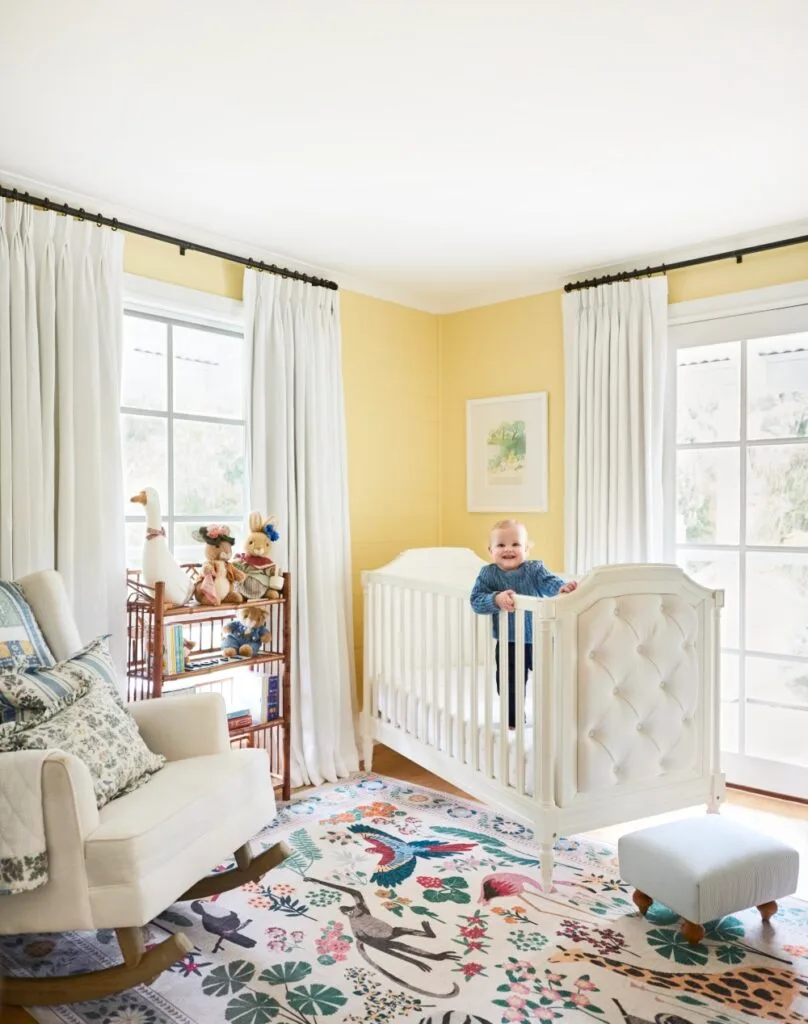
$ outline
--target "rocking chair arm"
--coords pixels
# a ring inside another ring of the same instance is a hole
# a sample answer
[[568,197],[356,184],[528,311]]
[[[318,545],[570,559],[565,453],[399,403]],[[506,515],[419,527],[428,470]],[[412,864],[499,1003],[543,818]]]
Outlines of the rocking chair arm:
[[225,703],[220,694],[207,692],[165,697],[130,703],[128,707],[146,744],[153,752],[161,754],[171,761],[227,752],[230,748]]

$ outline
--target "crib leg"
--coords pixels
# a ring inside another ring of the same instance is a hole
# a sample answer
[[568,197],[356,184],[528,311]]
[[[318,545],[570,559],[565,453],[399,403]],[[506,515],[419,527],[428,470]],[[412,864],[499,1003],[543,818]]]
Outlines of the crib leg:
[[542,888],[544,892],[548,893],[553,891],[554,851],[553,842],[541,842],[541,872]]
[[373,738],[369,731],[364,734],[363,741],[363,769],[365,773],[369,773],[372,771],[373,749]]

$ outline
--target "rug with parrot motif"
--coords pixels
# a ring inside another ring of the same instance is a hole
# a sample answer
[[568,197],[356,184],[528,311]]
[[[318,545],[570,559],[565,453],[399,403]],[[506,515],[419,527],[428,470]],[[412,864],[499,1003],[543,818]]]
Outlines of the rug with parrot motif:
[[[541,892],[538,851],[528,828],[480,805],[371,774],[301,794],[279,812],[279,818],[260,838],[265,848],[283,837],[293,854],[261,881],[212,899],[174,905],[150,927],[150,943],[160,942],[168,932],[183,930],[194,950],[153,983],[101,1001],[33,1013],[42,1024],[338,1024],[410,1022],[421,1024],[509,1024],[592,1019],[609,1024],[734,1024],[762,1019],[804,1024],[808,1016],[808,903],[787,899],[769,926],[753,910],[712,923],[702,943],[690,946],[679,936],[675,914],[655,904],[644,919],[635,912],[629,888],[620,882],[615,849],[576,838],[559,840],[554,892]],[[109,967],[120,960],[114,934],[104,932],[0,938],[2,972],[43,976]]]

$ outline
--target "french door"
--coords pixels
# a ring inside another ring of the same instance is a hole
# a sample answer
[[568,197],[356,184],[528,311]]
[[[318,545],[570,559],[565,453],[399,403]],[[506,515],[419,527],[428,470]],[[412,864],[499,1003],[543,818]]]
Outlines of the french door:
[[802,798],[808,797],[808,331],[761,336],[757,317],[758,335],[727,341],[709,341],[718,332],[689,328],[687,345],[676,348],[676,557],[680,565],[699,583],[726,591],[722,625],[722,759],[729,782]]

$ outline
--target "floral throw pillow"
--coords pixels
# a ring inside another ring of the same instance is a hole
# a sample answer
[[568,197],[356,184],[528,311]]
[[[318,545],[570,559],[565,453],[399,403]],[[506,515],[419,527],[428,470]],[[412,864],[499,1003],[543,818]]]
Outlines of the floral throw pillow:
[[48,667],[24,668],[19,664],[14,668],[0,668],[0,730],[25,728],[37,721],[48,718],[86,693],[95,681],[99,679],[107,683],[113,694],[117,694],[115,670],[106,645],[106,637],[99,637],[67,660]]
[[4,700],[16,702],[17,719],[0,727],[0,751],[32,749],[58,749],[82,759],[90,771],[99,808],[117,796],[138,788],[163,766],[165,758],[152,752],[141,737],[134,719],[126,709],[116,686],[114,666],[106,649],[105,638],[98,638],[71,659],[46,671],[22,672],[0,677],[0,686],[5,694]]

